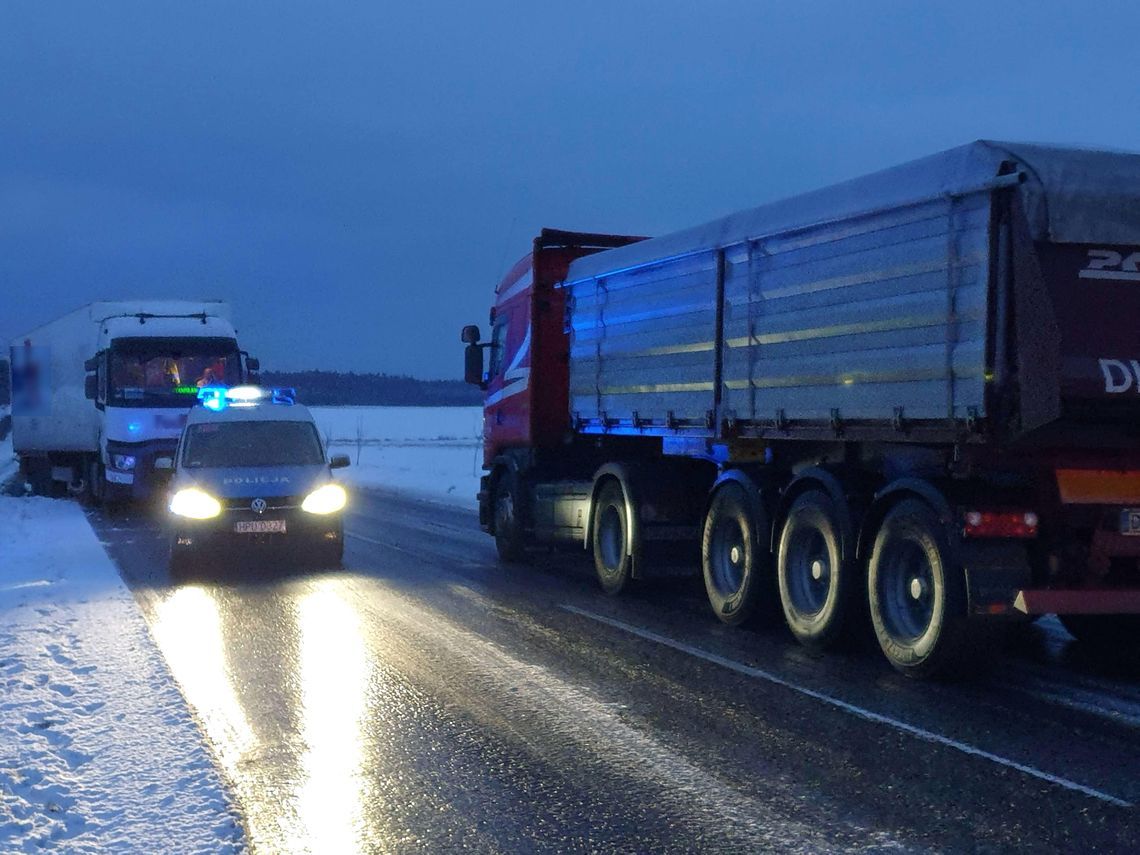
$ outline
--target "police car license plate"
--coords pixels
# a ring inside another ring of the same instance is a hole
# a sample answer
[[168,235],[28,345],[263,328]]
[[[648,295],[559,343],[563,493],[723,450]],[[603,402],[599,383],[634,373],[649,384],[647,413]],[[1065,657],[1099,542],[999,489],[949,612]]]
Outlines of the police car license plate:
[[1128,508],[1121,511],[1120,522],[1120,532],[1125,535],[1136,536],[1140,536],[1140,508]]
[[234,525],[234,529],[236,533],[286,533],[286,521],[283,519],[279,520],[262,520],[236,521]]

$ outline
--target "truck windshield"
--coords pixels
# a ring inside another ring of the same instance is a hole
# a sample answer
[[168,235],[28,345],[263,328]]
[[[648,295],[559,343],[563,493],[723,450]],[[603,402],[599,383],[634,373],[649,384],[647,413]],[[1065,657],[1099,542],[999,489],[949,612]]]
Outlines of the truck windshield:
[[305,421],[250,421],[190,425],[184,443],[182,465],[186,468],[295,466],[323,464],[324,459],[315,426]]
[[109,363],[108,402],[115,406],[161,407],[166,406],[190,407],[202,386],[218,384],[235,386],[241,382],[240,356],[234,339],[221,338],[181,339],[148,338],[144,339],[121,339],[112,343]]

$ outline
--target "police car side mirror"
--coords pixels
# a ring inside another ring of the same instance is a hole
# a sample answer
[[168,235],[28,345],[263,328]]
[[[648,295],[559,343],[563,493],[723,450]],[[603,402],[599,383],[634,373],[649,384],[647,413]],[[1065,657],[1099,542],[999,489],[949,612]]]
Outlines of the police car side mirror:
[[350,465],[350,459],[348,455],[340,454],[332,456],[329,463],[331,469],[343,468]]
[[157,457],[154,459],[153,468],[156,470],[170,470],[174,468],[174,462],[172,458],[163,456],[165,457]]

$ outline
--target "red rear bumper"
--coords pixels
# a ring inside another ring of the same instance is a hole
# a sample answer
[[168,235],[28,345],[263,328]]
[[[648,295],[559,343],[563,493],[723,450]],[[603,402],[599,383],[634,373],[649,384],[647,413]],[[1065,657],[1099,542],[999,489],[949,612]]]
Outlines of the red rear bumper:
[[1014,602],[1014,610],[1030,615],[1049,614],[1140,614],[1140,589],[1062,590],[1044,590],[1026,589],[1018,592]]

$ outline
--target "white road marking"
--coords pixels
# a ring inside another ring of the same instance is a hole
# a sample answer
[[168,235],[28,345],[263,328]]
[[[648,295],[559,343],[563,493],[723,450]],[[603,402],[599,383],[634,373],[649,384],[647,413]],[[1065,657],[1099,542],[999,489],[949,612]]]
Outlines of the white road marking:
[[1010,768],[1030,776],[1120,807],[1134,807],[1133,803],[1104,792],[992,753],[968,744],[864,708],[789,681],[775,674],[717,655],[638,627],[567,604],[560,604],[562,610],[609,626],[720,666],[740,674],[774,684],[811,698],[862,719],[889,727],[927,741]]

